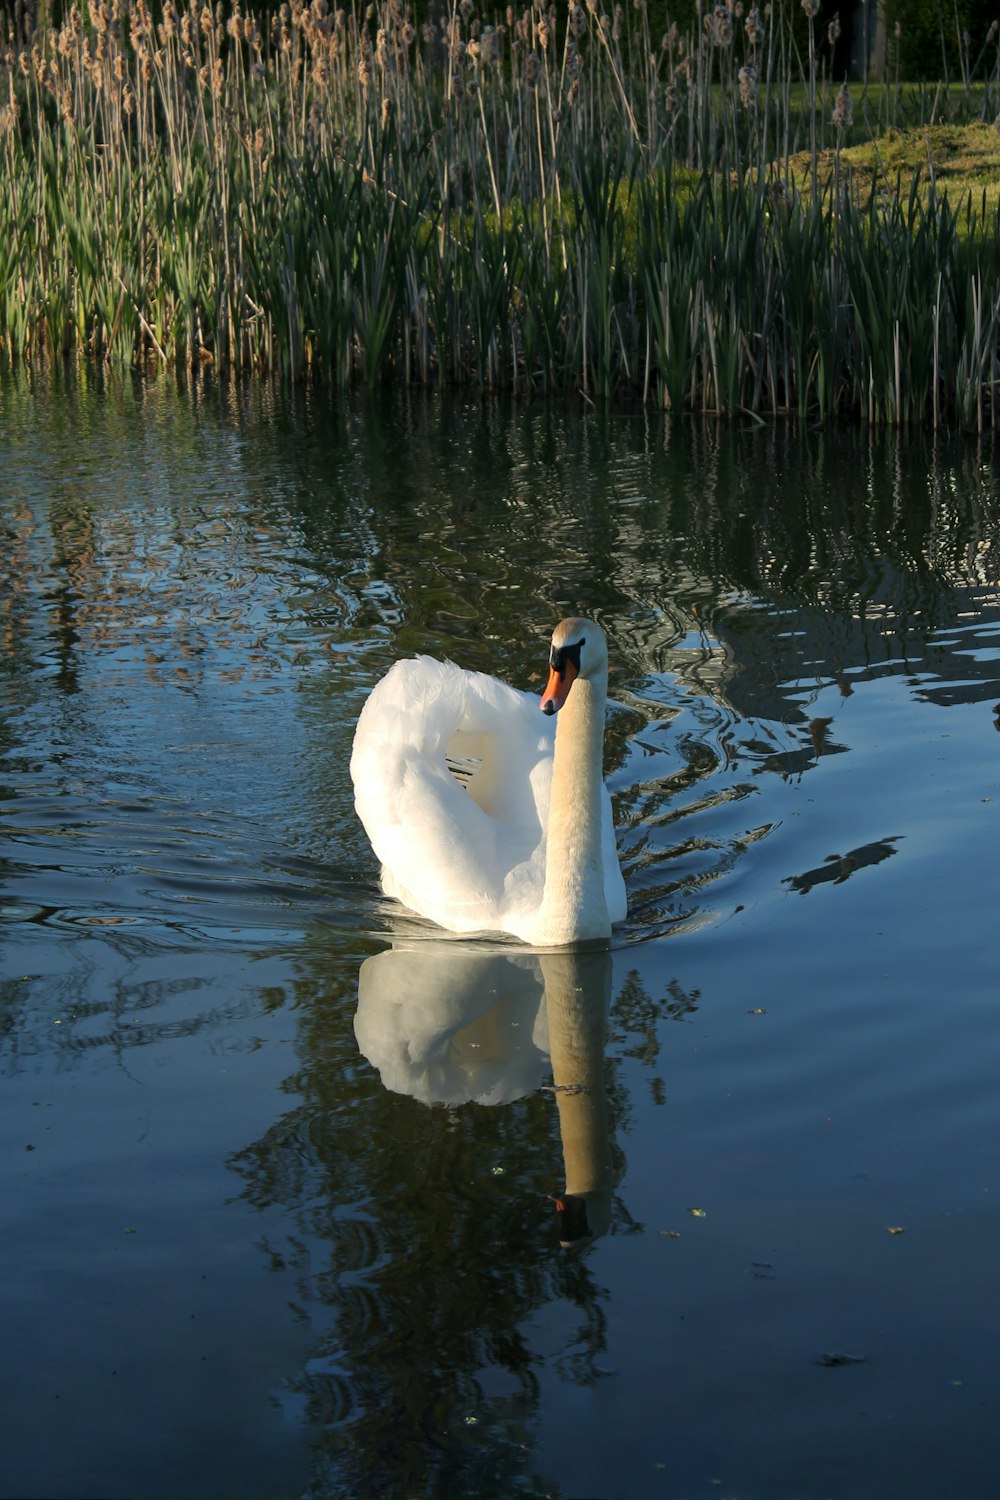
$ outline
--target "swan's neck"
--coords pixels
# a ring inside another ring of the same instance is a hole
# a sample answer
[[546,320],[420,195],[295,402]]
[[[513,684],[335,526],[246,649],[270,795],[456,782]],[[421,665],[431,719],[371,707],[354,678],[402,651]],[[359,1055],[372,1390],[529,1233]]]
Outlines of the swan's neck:
[[606,697],[604,686],[582,678],[576,681],[557,720],[550,804],[546,840],[546,865],[542,912],[542,945],[551,946],[609,937],[611,929],[605,897],[601,831],[602,819],[601,799]]

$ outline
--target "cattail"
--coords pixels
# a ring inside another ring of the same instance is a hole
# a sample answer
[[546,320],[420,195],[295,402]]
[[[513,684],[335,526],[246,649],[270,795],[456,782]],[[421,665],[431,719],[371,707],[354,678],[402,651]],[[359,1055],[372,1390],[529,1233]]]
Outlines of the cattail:
[[122,109],[126,116],[131,116],[134,111],[136,102],[135,95],[129,85],[127,84],[122,96]]
[[367,57],[362,56],[359,62],[357,75],[358,81],[363,89],[367,90],[371,86],[373,75]]
[[757,96],[757,69],[748,64],[740,68],[737,76],[741,101],[745,108],[751,108]]
[[533,89],[537,87],[540,73],[540,63],[537,52],[530,52],[525,59],[524,70],[524,79],[528,87]]
[[732,18],[728,9],[725,5],[717,5],[711,15],[705,18],[705,26],[712,41],[719,47],[727,47],[731,45],[733,38]]
[[499,38],[496,29],[492,26],[488,25],[483,28],[480,39],[480,46],[483,63],[488,66],[494,66],[499,62],[500,56]]
[[585,34],[587,27],[586,15],[581,5],[573,4],[569,12],[569,22],[572,35],[579,40]]
[[538,43],[543,52],[547,50],[549,41],[549,29],[546,19],[543,17],[539,19],[537,31]]
[[759,45],[765,40],[765,29],[761,19],[759,8],[755,4],[747,16],[744,27],[748,41],[753,48]]
[[846,82],[841,85],[837,96],[832,114],[832,123],[839,130],[850,127],[853,117],[853,108]]
[[612,32],[612,38],[615,42],[619,41],[623,25],[623,11],[620,4],[616,4],[613,15]]
[[801,0],[802,8],[810,20],[814,19],[819,10],[820,4],[820,0]]
[[835,15],[828,24],[827,32],[829,45],[833,48],[841,33],[841,26],[839,16]]
[[221,59],[217,58],[213,61],[212,68],[212,89],[213,95],[217,98],[221,97],[223,89],[223,65]]

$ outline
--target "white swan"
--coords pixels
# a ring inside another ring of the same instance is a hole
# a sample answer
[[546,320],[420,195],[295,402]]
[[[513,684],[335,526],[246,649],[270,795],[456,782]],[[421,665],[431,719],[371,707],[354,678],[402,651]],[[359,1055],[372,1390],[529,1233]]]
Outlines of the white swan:
[[[424,656],[398,662],[373,690],[358,721],[350,767],[357,811],[381,863],[383,891],[444,928],[458,932],[504,932],[539,947],[609,938],[612,924],[626,917],[626,895],[616,850],[610,803],[602,772],[608,661],[604,632],[590,619],[564,619],[553,632],[548,683],[541,700],[484,675]],[[453,774],[448,759],[479,762],[465,787]],[[560,710],[554,734],[550,716]]]

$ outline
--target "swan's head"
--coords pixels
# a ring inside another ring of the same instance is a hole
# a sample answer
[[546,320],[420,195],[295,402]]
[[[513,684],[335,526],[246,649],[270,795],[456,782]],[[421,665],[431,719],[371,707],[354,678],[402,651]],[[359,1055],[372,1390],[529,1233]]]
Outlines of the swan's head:
[[590,619],[577,617],[561,620],[553,633],[549,661],[549,678],[540,703],[541,710],[548,715],[552,715],[563,706],[575,679],[606,679],[608,664],[606,639],[600,627]]

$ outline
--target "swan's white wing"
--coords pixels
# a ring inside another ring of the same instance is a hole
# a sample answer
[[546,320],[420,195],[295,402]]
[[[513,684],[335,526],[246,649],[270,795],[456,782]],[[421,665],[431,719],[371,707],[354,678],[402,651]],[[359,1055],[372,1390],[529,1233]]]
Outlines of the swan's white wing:
[[[548,809],[554,725],[539,712],[538,700],[482,674],[464,671],[449,663],[421,657],[397,663],[371,693],[357,725],[351,764],[356,807],[382,866],[383,889],[452,932],[509,931],[519,935],[526,917],[538,910],[544,879],[544,831]],[[481,761],[465,788],[447,766],[448,755]]]

